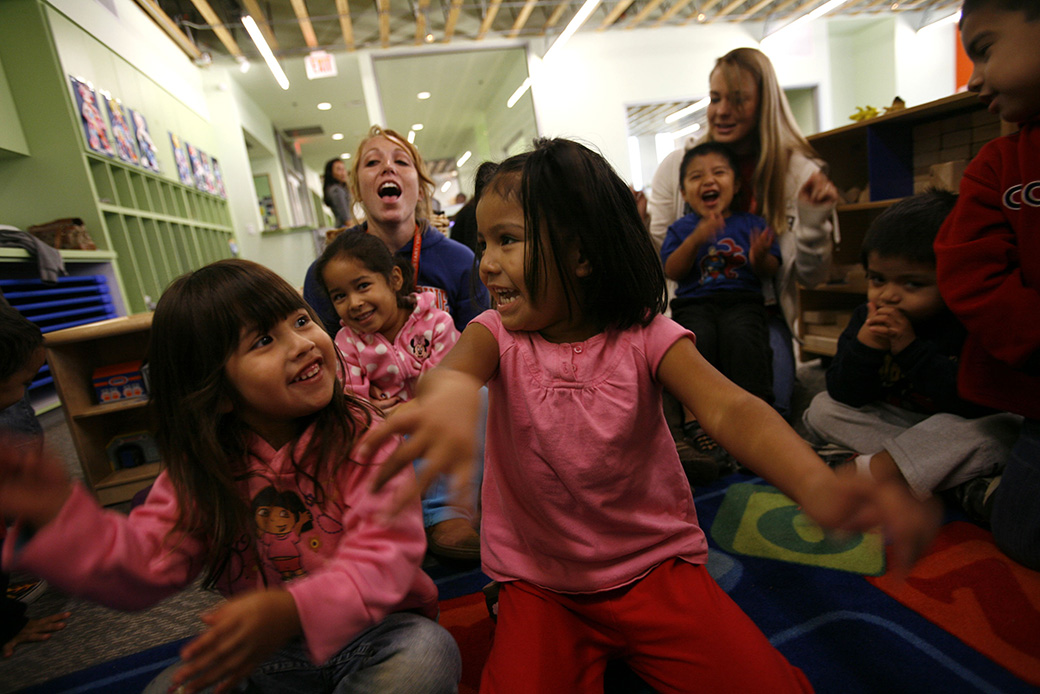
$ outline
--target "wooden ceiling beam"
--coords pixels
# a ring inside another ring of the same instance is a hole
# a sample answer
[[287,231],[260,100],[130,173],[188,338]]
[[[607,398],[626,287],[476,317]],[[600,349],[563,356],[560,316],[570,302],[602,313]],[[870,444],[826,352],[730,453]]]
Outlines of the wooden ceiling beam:
[[207,0],[192,0],[192,3],[203,17],[211,29],[231,55],[237,58],[243,55],[243,53],[232,35],[225,26],[223,21],[212,8]]
[[697,7],[681,24],[687,24],[693,21],[697,21],[702,14],[705,18],[702,23],[707,23],[714,19],[706,14],[717,5],[722,0],[709,0],[698,9]]
[[426,22],[427,17],[426,13],[429,5],[429,0],[418,0],[418,4],[416,14],[416,28],[414,44],[417,46],[425,44],[425,38],[427,33]]
[[445,32],[444,43],[450,43],[454,33],[455,29],[461,10],[463,0],[451,0],[451,2],[445,26]]
[[242,0],[243,5],[248,13],[257,24],[272,51],[279,51],[279,44],[266,18],[266,16],[256,0]]
[[624,29],[630,29],[634,28],[644,21],[649,14],[655,10],[665,1],[663,0],[651,0],[625,25]]
[[159,6],[155,0],[136,0],[137,3],[156,23],[188,56],[194,60],[201,58],[202,53],[191,40]]
[[508,35],[509,38],[515,38],[526,24],[536,4],[537,0],[527,0],[521,9]]
[[305,0],[290,0],[294,12],[296,16],[305,42],[309,49],[314,49],[318,48],[318,42],[309,15],[305,2]]
[[347,50],[352,52],[356,49],[351,17],[350,15],[349,0],[336,0],[336,8],[343,37]]
[[548,18],[542,30],[543,35],[558,24],[563,14],[569,6],[569,2],[565,1],[559,3]]
[[707,17],[704,23],[708,24],[718,19],[726,16],[733,12],[737,7],[743,4],[746,0],[732,0],[729,4],[725,6],[714,15],[710,17]]
[[619,0],[597,29],[597,31],[602,31],[614,24],[617,20],[629,7],[632,4],[633,0]]
[[672,5],[665,12],[652,26],[657,27],[668,21],[681,10],[687,6],[692,0],[679,0]]
[[476,36],[476,40],[482,40],[490,29],[496,17],[503,0],[491,0]]
[[381,46],[386,49],[390,44],[390,0],[377,0],[378,16],[378,20]]

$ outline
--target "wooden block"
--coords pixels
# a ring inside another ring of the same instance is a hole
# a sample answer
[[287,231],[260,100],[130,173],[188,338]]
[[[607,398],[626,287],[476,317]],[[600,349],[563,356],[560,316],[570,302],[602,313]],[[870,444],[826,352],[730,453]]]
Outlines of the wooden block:
[[802,312],[801,317],[802,321],[807,324],[822,325],[827,325],[836,324],[838,317],[838,311],[826,310],[812,310]]
[[997,123],[1000,121],[999,117],[991,113],[985,109],[980,109],[971,113],[971,122],[973,127],[986,124]]
[[941,136],[941,148],[944,149],[961,146],[968,144],[972,141],[972,131],[969,129],[945,132]]
[[921,139],[940,136],[943,132],[949,129],[944,121],[933,121],[913,127],[912,136],[915,141]]
[[837,338],[815,335],[805,335],[802,340],[802,350],[828,356],[835,356],[837,349]]
[[837,324],[827,325],[807,324],[805,329],[806,335],[811,335],[834,338],[838,338],[845,329],[846,325],[841,325]]
[[970,158],[971,154],[971,143],[966,144],[953,147],[945,147],[939,152],[940,158],[936,163],[951,161]]
[[916,167],[930,166],[945,160],[946,159],[939,150],[919,153],[914,152],[913,165]]
[[915,154],[920,153],[938,151],[941,147],[942,135],[940,134],[931,136],[913,139],[913,149]]
[[968,163],[967,159],[960,159],[962,160],[949,161],[931,166],[930,176],[936,186],[954,192],[958,191],[963,173]]
[[986,142],[1001,136],[1001,124],[998,122],[994,122],[976,126],[972,130],[972,143]]

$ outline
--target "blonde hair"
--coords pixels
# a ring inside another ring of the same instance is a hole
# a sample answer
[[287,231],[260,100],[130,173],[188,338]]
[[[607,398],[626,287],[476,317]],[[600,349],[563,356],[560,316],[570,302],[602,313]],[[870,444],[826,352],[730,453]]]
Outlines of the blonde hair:
[[[759,202],[759,212],[778,235],[787,229],[785,185],[791,153],[798,152],[811,159],[820,160],[819,156],[799,130],[769,58],[759,50],[752,48],[737,48],[718,59],[712,72],[720,71],[730,90],[736,90],[740,82],[741,70],[753,77],[759,91],[758,122],[756,131],[757,159],[752,181],[755,197]],[[708,139],[713,140],[715,135],[709,130]]]
[[[429,219],[431,215],[431,199],[433,194],[434,182],[427,170],[423,159],[417,148],[394,130],[373,125],[359,143],[353,160],[353,164],[349,174],[348,181],[352,197],[364,208],[364,204],[358,180],[358,170],[361,164],[363,150],[370,140],[380,137],[389,140],[400,146],[407,151],[415,166],[419,180],[419,189],[420,195],[415,208],[416,219]],[[369,210],[365,209],[366,218]]]

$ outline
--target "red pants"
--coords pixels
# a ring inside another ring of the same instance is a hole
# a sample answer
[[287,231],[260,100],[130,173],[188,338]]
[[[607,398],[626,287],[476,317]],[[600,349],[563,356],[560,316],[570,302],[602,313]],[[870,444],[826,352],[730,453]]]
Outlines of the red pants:
[[772,694],[813,691],[807,679],[774,648],[759,629],[710,577],[705,567],[671,559],[634,584],[603,593],[574,595],[557,593],[520,581],[502,584],[499,600],[499,614],[492,648],[482,678],[480,694],[583,694],[603,694],[604,672],[608,659],[621,659],[659,694],[687,692],[768,692]]

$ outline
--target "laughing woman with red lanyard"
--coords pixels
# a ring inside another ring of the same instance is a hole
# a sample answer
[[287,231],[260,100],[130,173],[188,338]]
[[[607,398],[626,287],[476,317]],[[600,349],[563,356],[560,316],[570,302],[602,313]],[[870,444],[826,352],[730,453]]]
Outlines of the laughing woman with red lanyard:
[[[460,333],[473,317],[489,306],[486,288],[471,279],[475,256],[470,248],[447,238],[427,223],[434,184],[416,147],[393,130],[373,126],[359,144],[349,179],[353,199],[360,202],[366,221],[342,233],[369,233],[381,239],[390,250],[411,259],[418,291],[434,293],[437,307],[450,313]],[[449,503],[447,489],[434,486],[423,497],[424,522],[433,553],[456,559],[479,559],[479,536],[471,525],[467,511]],[[340,320],[319,281],[313,263],[307,270],[304,286],[304,297],[320,316],[328,332],[334,336],[340,328]]]

